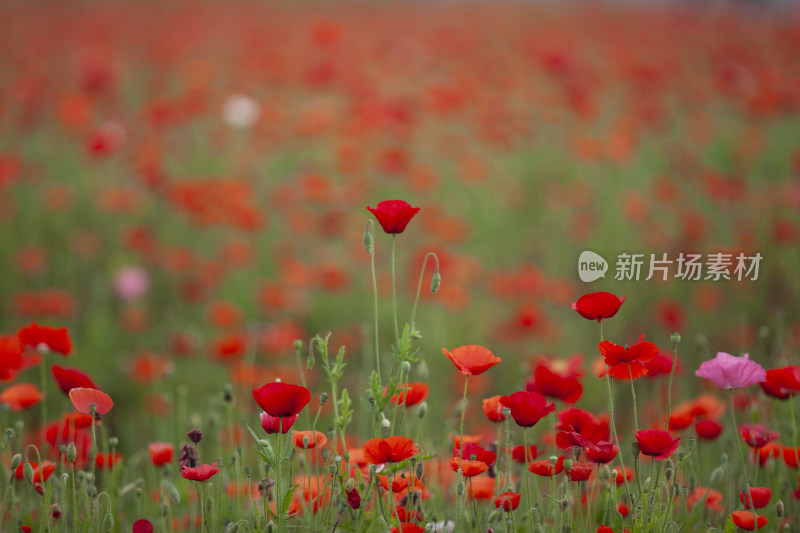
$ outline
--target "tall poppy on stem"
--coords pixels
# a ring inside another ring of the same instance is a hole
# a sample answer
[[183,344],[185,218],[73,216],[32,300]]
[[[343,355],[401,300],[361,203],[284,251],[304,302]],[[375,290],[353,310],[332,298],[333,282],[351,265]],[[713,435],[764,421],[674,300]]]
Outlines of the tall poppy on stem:
[[613,294],[606,292],[596,292],[583,295],[577,302],[571,303],[571,308],[587,319],[600,321],[605,318],[610,318],[616,315],[626,298],[625,296],[619,297]]
[[310,402],[310,392],[306,387],[280,382],[272,382],[252,390],[253,397],[256,402],[265,412],[274,417],[279,417],[283,418],[295,416]]
[[[443,353],[451,360],[459,372],[466,376],[462,400],[459,442],[463,442],[465,413],[466,409],[466,403],[469,378],[472,375],[479,375],[488,370],[503,360],[494,355],[488,348],[478,345],[465,345],[449,351],[445,348],[442,348]],[[460,530],[461,515],[460,513],[461,505],[461,498],[457,498],[457,524]],[[463,483],[463,474],[459,465],[459,483]],[[459,464],[464,460],[459,456]]]

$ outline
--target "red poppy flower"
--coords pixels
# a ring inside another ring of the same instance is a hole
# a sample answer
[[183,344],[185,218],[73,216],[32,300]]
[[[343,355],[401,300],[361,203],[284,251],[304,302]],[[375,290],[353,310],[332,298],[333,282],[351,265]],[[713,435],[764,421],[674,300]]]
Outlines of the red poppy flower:
[[512,511],[517,509],[520,503],[521,497],[521,493],[507,491],[498,495],[498,496],[495,500],[495,505],[497,509],[502,509],[507,512]]
[[792,468],[797,468],[800,463],[800,447],[796,448],[788,446],[783,446],[781,449],[783,455],[784,461],[786,465]]
[[497,458],[497,454],[483,448],[479,445],[475,443],[465,443],[463,448],[459,448],[457,447],[453,448],[453,453],[454,457],[458,457],[460,455],[463,460],[475,460],[483,462],[489,465],[494,464]]
[[[670,352],[659,351],[650,361],[645,361],[644,364],[647,369],[647,377],[652,378],[663,375],[669,375],[672,371],[674,360],[674,355]],[[675,365],[675,371],[676,375],[680,373],[681,369],[680,360]]]
[[696,433],[699,438],[707,440],[714,440],[720,435],[723,429],[722,425],[716,421],[711,419],[705,419],[696,423],[694,427]]
[[[751,507],[758,509],[766,507],[769,503],[771,498],[771,488],[757,487],[750,487],[750,496],[746,495],[740,490],[739,495],[740,501],[744,504],[747,509],[751,509]],[[752,500],[752,506],[751,503],[751,498]]]
[[135,521],[133,525],[132,533],[154,533],[154,527],[152,523],[148,520],[144,519],[140,519]]
[[766,394],[779,399],[785,400],[800,392],[800,366],[795,365],[774,369],[766,370],[766,381],[759,383],[760,386]]
[[69,396],[72,403],[76,410],[84,414],[93,414],[92,409],[94,405],[94,413],[101,415],[106,414],[113,406],[113,402],[110,396],[97,389],[91,388],[74,388],[69,391]]
[[584,448],[587,458],[594,463],[606,464],[612,461],[619,454],[619,446],[609,442],[603,442]]
[[213,463],[212,465],[204,464],[199,465],[196,467],[190,467],[186,465],[182,466],[181,475],[182,477],[188,480],[202,482],[208,481],[212,477],[222,471],[217,467],[217,463]]
[[780,435],[778,432],[768,430],[763,424],[742,424],[739,429],[739,433],[746,443],[753,448],[761,448],[770,442],[778,439]]
[[[38,463],[31,461],[30,463],[33,473],[32,481],[35,483],[40,483],[48,480],[52,473],[55,471],[56,463],[48,460],[43,461],[41,467]],[[24,469],[25,463],[21,463],[17,468],[15,472],[15,479],[24,479]]]
[[[295,446],[302,449],[307,448],[307,449],[320,448],[324,446],[327,442],[327,437],[322,432],[316,431],[293,431],[292,439]],[[304,439],[307,439],[308,444],[304,445]]]
[[9,381],[15,378],[22,364],[22,346],[17,337],[2,335],[0,338],[0,381]]
[[554,466],[550,459],[545,459],[532,462],[528,464],[528,471],[534,474],[544,477],[550,477],[563,471],[563,464],[564,456],[558,458]]
[[393,527],[390,529],[390,533],[425,533],[426,529],[424,527],[420,526],[413,522],[402,522],[399,528],[397,527]]
[[511,409],[511,416],[517,424],[522,427],[532,427],[543,417],[555,411],[555,404],[547,401],[545,397],[538,393],[525,391],[518,391],[509,396],[503,396],[500,400],[501,404]]
[[397,463],[415,455],[418,451],[412,440],[403,436],[393,436],[385,439],[379,438],[369,440],[363,446],[364,455],[367,462],[377,465],[387,463]]
[[557,415],[560,421],[555,427],[560,430],[556,435],[556,443],[559,448],[569,450],[575,447],[580,447],[587,450],[594,449],[596,459],[595,462],[605,462],[600,459],[604,456],[613,452],[614,445],[610,442],[610,431],[608,425],[599,421],[592,413],[578,408],[573,408],[560,411]]
[[658,349],[656,345],[644,340],[644,334],[642,334],[638,342],[629,348],[623,347],[608,341],[601,342],[598,346],[607,367],[598,377],[602,377],[608,374],[615,378],[626,380],[639,378],[647,374],[648,370],[644,363],[650,360],[658,354]]
[[44,397],[40,392],[36,385],[28,383],[18,383],[7,388],[0,393],[0,404],[6,404],[11,411],[18,412],[28,409],[39,403]]
[[569,404],[573,404],[579,400],[583,392],[583,388],[580,382],[576,377],[562,376],[554,372],[544,365],[540,365],[535,368],[534,378],[526,383],[526,390],[533,392],[537,392],[547,397],[556,398],[561,400]]
[[158,467],[172,462],[174,455],[174,444],[163,442],[151,442],[148,447],[152,464]]
[[66,328],[57,328],[45,326],[39,326],[35,322],[17,331],[17,336],[23,347],[29,347],[37,349],[43,346],[52,351],[57,352],[65,356],[69,354],[72,350],[72,343]]
[[764,516],[758,515],[756,513],[754,520],[754,515],[752,511],[739,510],[732,513],[731,517],[735,525],[740,528],[748,531],[752,531],[756,529],[756,523],[759,530],[766,526],[769,520]]
[[486,417],[492,422],[501,422],[505,420],[505,417],[502,412],[503,410],[503,405],[499,401],[502,396],[498,395],[482,400],[482,410]]
[[84,372],[77,368],[63,367],[57,365],[53,365],[52,370],[52,374],[59,388],[67,395],[72,388],[87,388],[98,389],[90,377]]
[[593,468],[593,464],[589,463],[584,463],[576,461],[573,461],[571,469],[565,472],[569,480],[575,482],[582,481],[586,481],[590,478]]
[[503,360],[497,357],[488,349],[479,345],[467,345],[453,349],[452,352],[442,347],[443,353],[452,361],[460,373],[467,375],[477,375],[481,374]]
[[625,300],[625,296],[619,297],[607,292],[596,292],[584,295],[576,302],[571,304],[571,308],[587,319],[600,321],[604,318],[611,318],[616,314]]
[[391,401],[392,402],[399,405],[403,403],[408,407],[416,405],[423,401],[427,398],[429,391],[427,384],[423,383],[410,383],[406,386],[404,386],[399,389],[399,393],[392,396]]
[[657,460],[665,460],[669,458],[679,445],[681,438],[679,437],[673,440],[671,435],[666,431],[658,429],[644,429],[634,433],[636,440],[639,444],[641,453],[653,457]]
[[459,459],[458,457],[455,457],[450,460],[449,465],[452,470],[456,472],[460,469],[464,477],[474,477],[488,470],[489,466],[485,463],[480,461]]
[[273,382],[266,384],[260,388],[253,389],[252,394],[257,404],[265,411],[272,416],[279,417],[288,417],[296,415],[310,402],[310,393],[308,389],[302,386],[278,382]]
[[527,458],[525,454],[524,446],[517,446],[512,449],[512,460],[519,463],[528,463],[532,461],[537,457],[541,455],[544,451],[538,449],[536,445],[529,445],[528,448]]
[[122,457],[120,453],[107,453],[99,452],[95,458],[95,467],[101,470],[104,469],[111,469],[115,466],[121,461]]
[[286,417],[275,417],[263,411],[260,415],[260,420],[262,427],[267,434],[276,434],[280,432],[285,435],[292,427],[299,415],[295,415]]
[[348,504],[352,509],[356,510],[360,508],[361,500],[360,494],[358,492],[354,487],[351,491],[346,491],[347,498]]
[[715,489],[703,486],[696,486],[687,496],[687,505],[690,512],[698,502],[703,501],[705,506],[715,512],[719,512],[722,510],[721,505],[723,498],[722,493]]
[[403,232],[410,221],[421,209],[417,207],[413,207],[407,202],[400,200],[391,200],[387,201],[382,201],[377,204],[376,208],[366,207],[377,219],[386,234],[398,234]]

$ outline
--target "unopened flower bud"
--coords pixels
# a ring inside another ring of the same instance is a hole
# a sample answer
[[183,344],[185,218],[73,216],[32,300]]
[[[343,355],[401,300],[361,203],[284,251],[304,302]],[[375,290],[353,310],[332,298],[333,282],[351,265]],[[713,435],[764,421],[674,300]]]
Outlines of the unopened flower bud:
[[420,461],[416,466],[415,469],[415,477],[418,479],[422,479],[424,475],[424,467],[423,462]]
[[23,467],[23,471],[24,477],[29,483],[33,483],[33,468],[30,462],[26,462]]
[[17,453],[12,458],[10,465],[10,470],[15,471],[21,463],[22,462],[22,458],[21,454]]
[[310,440],[308,436],[304,436],[302,441],[303,447],[304,449],[308,448],[308,446],[310,442]]
[[457,483],[457,494],[460,496],[464,494],[465,486],[463,480],[459,479]]
[[308,371],[310,371],[314,369],[316,359],[314,354],[310,353],[307,358],[307,360],[306,367]]
[[434,295],[435,294],[437,293],[440,287],[441,283],[441,276],[438,271],[433,274],[431,282],[431,291]]
[[418,406],[417,411],[417,415],[420,419],[424,419],[426,416],[428,411],[428,407],[427,402],[422,401]]
[[409,362],[408,361],[404,361],[401,366],[401,371],[406,374],[407,374],[410,372],[411,366]]
[[716,468],[712,471],[710,479],[712,484],[715,484],[719,482],[722,478],[724,474],[724,467],[721,466]]
[[114,528],[114,519],[112,514],[107,512],[103,520],[103,527],[106,532],[110,533]]
[[635,441],[631,445],[631,449],[634,459],[638,458],[640,455],[640,447],[639,443]]
[[324,461],[328,461],[327,460],[330,454],[330,450],[327,448],[322,448],[321,453],[321,455]]
[[296,339],[293,344],[294,348],[297,353],[302,352],[303,348],[303,341],[299,339]]
[[275,529],[275,525],[273,521],[271,520],[270,520],[267,525],[267,533],[274,533]]
[[563,466],[565,471],[570,472],[572,468],[573,463],[573,459],[565,459],[563,462]]
[[62,515],[62,511],[60,505],[57,503],[55,503],[51,505],[51,515],[55,520],[59,519]]
[[677,347],[679,344],[681,340],[681,336],[678,332],[674,332],[670,337],[671,342],[673,346]]
[[346,483],[345,486],[345,491],[349,493],[353,491],[355,487],[355,479],[353,478],[349,478]]
[[319,396],[319,401],[320,405],[324,405],[328,399],[328,395],[326,392],[322,392]]
[[108,442],[110,447],[117,447],[119,443],[119,439],[116,437],[110,437]]
[[776,513],[779,518],[783,516],[785,509],[784,504],[782,500],[778,500],[775,507]]
[[366,230],[364,233],[362,241],[363,241],[363,245],[366,251],[369,255],[373,255],[373,246],[372,235],[370,231]]

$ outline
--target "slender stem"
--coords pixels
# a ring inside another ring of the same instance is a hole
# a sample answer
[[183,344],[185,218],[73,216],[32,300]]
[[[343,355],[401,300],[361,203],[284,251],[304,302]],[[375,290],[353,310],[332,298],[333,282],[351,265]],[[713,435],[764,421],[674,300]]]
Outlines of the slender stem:
[[96,407],[93,403],[90,407],[91,411],[92,421],[91,425],[92,431],[92,455],[90,460],[91,462],[91,477],[89,481],[88,491],[89,495],[89,512],[90,520],[93,516],[94,504],[95,470],[96,470],[97,454],[96,423],[97,423],[96,416]]
[[[752,497],[750,491],[750,485],[747,473],[746,459],[742,449],[739,437],[739,433],[735,415],[733,396],[733,389],[729,387],[729,400],[731,417],[734,431],[734,439],[736,442],[738,451],[743,468],[743,472],[747,492],[746,497],[750,499],[752,504]],[[758,524],[757,515],[755,510],[755,506],[751,504],[751,509],[753,516],[755,531],[758,531]]]
[[638,420],[637,403],[634,382],[630,365],[630,363],[626,363],[627,365],[630,381],[633,403],[633,415],[634,427],[637,432],[639,431]]
[[527,428],[523,426],[523,456],[525,460],[526,465],[522,473],[525,479],[525,484],[526,500],[527,508],[525,511],[525,516],[529,518],[529,515],[531,507],[528,469],[527,468],[528,455],[527,432]]
[[396,278],[395,265],[396,234],[392,233],[391,269],[392,277],[392,287],[393,309],[395,339],[395,343],[400,338],[399,335],[397,312]]
[[380,351],[379,348],[379,332],[378,295],[375,265],[374,240],[373,224],[371,219],[367,221],[367,231],[371,233],[373,243],[370,252],[370,260],[371,274],[373,289],[374,332],[375,364],[379,384],[381,384]]
[[434,257],[436,264],[435,272],[438,272],[439,268],[439,260],[437,254],[430,252],[424,257],[419,279],[418,286],[414,303],[411,316],[410,324],[413,328],[415,321],[415,317],[418,303],[421,292],[421,288],[427,261],[430,256]]
[[665,422],[664,431],[668,430],[669,423],[669,419],[671,415],[672,384],[677,363],[678,351],[678,346],[676,342],[673,346],[673,362],[672,366],[669,380],[668,385],[668,401],[667,416]]
[[[467,393],[470,374],[467,374],[465,378],[465,383],[462,400],[459,445],[459,457],[458,480],[459,485],[463,485],[463,472],[462,468],[463,454],[462,450],[464,446],[463,440],[465,415],[467,398]],[[461,532],[461,496],[457,494],[457,503],[456,530]]]
[[[47,360],[44,353],[41,354],[42,360],[40,366],[40,387],[42,398],[40,402],[41,408],[41,427],[45,427],[47,424],[46,393],[47,377]],[[43,446],[47,446],[46,442]]]
[[277,520],[277,527],[278,533],[283,533],[283,520],[282,503],[283,495],[281,491],[282,463],[282,457],[283,453],[282,446],[282,433],[283,417],[280,417],[279,424],[279,431],[276,437],[277,441],[276,470],[276,477],[275,481],[276,493],[276,508],[275,513]]
[[200,507],[201,523],[201,530],[206,531],[208,524],[205,516],[205,512],[204,497],[202,487],[202,482],[196,481],[195,483],[198,495],[198,502]]
[[[612,387],[611,378],[607,373],[606,375],[607,390],[609,409],[609,422],[611,433],[616,444],[619,445],[619,440],[615,424]],[[628,500],[630,503],[630,490],[626,474],[622,449],[620,449],[618,456],[621,467],[625,487]],[[604,340],[603,335],[603,328],[602,321],[599,321],[599,326],[601,342]]]

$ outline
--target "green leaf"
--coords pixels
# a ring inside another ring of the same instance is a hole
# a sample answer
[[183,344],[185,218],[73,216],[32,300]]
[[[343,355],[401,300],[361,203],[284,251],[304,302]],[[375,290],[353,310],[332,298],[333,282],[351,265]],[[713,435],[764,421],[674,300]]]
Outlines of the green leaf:
[[287,517],[288,510],[292,500],[293,494],[299,485],[297,484],[292,487],[287,491],[282,500],[281,507],[281,514],[283,517]]
[[730,515],[726,524],[724,530],[725,533],[735,533],[736,529],[736,527],[733,521],[732,515]]

